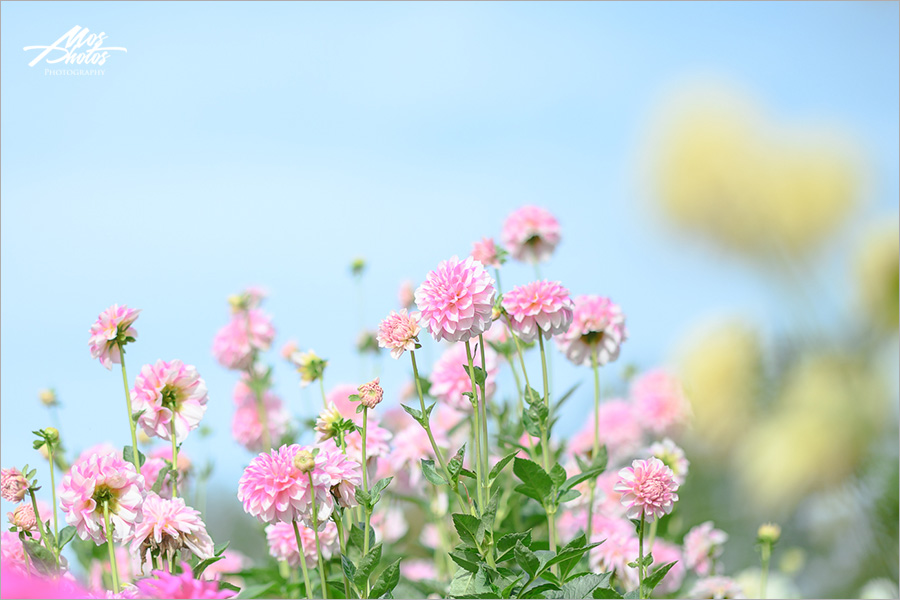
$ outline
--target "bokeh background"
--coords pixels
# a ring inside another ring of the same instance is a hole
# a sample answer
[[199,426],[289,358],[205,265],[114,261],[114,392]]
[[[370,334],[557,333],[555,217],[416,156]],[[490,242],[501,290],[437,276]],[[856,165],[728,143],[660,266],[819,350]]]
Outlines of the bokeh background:
[[[406,361],[361,355],[354,348],[358,334],[398,307],[397,288],[407,278],[418,284],[441,259],[466,254],[484,236],[498,236],[503,220],[514,208],[535,203],[551,210],[562,224],[563,241],[540,275],[559,280],[574,293],[608,294],[625,309],[630,337],[619,361],[604,371],[604,388],[615,395],[632,369],[662,365],[682,373],[694,409],[693,427],[682,440],[693,464],[681,501],[685,527],[710,519],[732,536],[724,553],[730,571],[754,564],[753,538],[761,521],[779,521],[785,531],[774,560],[791,593],[819,596],[895,593],[898,567],[898,3],[631,3],[333,4],[253,3],[1,3],[0,397],[2,397],[2,466],[39,465],[39,479],[48,481],[47,463],[31,450],[31,430],[56,424],[72,454],[106,439],[117,446],[128,444],[118,368],[109,373],[89,357],[88,330],[98,313],[115,302],[141,308],[138,342],[127,349],[130,372],[161,357],[194,363],[208,384],[207,433],[190,437],[184,448],[198,470],[213,466],[203,503],[213,537],[259,556],[265,550],[235,498],[236,481],[251,456],[230,435],[234,375],[216,364],[209,349],[215,333],[229,318],[228,295],[257,284],[269,291],[266,307],[279,332],[269,361],[276,364],[275,389],[300,422],[319,411],[319,397],[278,357],[277,347],[292,338],[329,360],[325,384],[358,383],[380,373],[387,395],[395,402],[409,376]],[[25,46],[50,44],[75,24],[109,35],[106,45],[126,46],[106,63],[104,76],[46,76]],[[561,435],[579,427],[592,402],[588,373],[553,356],[553,378],[559,390],[584,379],[557,428]],[[531,267],[509,263],[502,271],[505,288],[535,277]],[[61,406],[49,411],[38,399],[39,389],[55,388]],[[355,280],[350,261],[363,256],[367,269]],[[440,350],[426,342],[426,363]]]

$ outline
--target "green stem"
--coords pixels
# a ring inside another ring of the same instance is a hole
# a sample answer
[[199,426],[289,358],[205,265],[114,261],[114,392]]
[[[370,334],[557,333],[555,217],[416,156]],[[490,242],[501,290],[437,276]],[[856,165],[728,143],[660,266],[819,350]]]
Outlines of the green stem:
[[51,552],[55,552],[54,548],[51,547],[48,536],[46,534],[43,527],[43,523],[40,515],[34,491],[29,487],[28,491],[31,499],[37,527],[45,546]]
[[762,566],[760,582],[760,598],[765,600],[766,594],[767,580],[769,569],[772,548],[770,544],[764,543],[761,548],[761,556]]
[[[339,544],[342,556],[346,554],[346,549],[343,531],[343,521],[342,516],[336,511],[331,515],[337,527]],[[345,597],[350,599],[350,586],[346,574],[342,567],[341,571],[343,579],[345,593]]]
[[54,552],[56,557],[57,573],[59,573],[61,565],[60,564],[59,537],[56,493],[54,469],[53,444],[48,442],[47,447],[48,448],[52,497],[53,503],[54,540],[56,541],[56,548]]
[[652,556],[653,547],[655,539],[657,532],[658,523],[658,519],[654,518],[653,522],[651,523],[647,547],[648,547],[648,554]]
[[483,465],[480,428],[479,424],[481,411],[474,374],[474,362],[470,344],[467,339],[465,343],[472,393],[475,404],[473,413],[474,421],[474,436],[476,444],[476,483],[478,502],[478,515],[482,514],[486,507],[484,496],[483,471]]
[[172,468],[174,472],[169,473],[172,478],[172,497],[173,499],[177,498],[177,480],[178,476],[177,457],[178,452],[177,447],[174,416],[174,413],[170,425],[170,434],[172,445]]
[[112,580],[113,584],[113,590],[115,594],[119,594],[120,590],[116,558],[115,553],[115,549],[113,541],[113,532],[110,522],[108,500],[104,500],[103,505],[105,532],[108,546]]
[[[327,586],[323,558],[320,545],[318,531],[318,519],[317,504],[315,496],[315,488],[312,477],[312,471],[307,472],[309,480],[310,491],[312,489],[311,499],[313,518],[312,522],[317,556],[318,560],[318,566],[322,589],[323,599],[328,600]],[[365,538],[368,539],[368,531],[366,531]]]
[[[368,496],[367,473],[366,463],[367,459],[366,447],[367,429],[367,421],[368,407],[363,404],[363,425],[361,445],[362,455],[362,467],[363,489]],[[365,515],[364,542],[363,556],[367,555],[369,551],[369,532],[372,509],[367,505],[364,509]],[[368,597],[370,590],[369,582],[367,576],[365,586],[366,596]]]
[[[539,331],[538,336],[542,367],[544,402],[548,410],[547,423],[551,422],[550,405],[550,397],[546,358],[543,334]],[[541,425],[542,443],[542,451],[545,471],[550,472],[549,434],[548,425]],[[551,551],[556,552],[555,505],[551,510],[547,510],[549,541],[549,546]],[[555,564],[551,569],[554,574],[558,576],[558,568]]]
[[263,395],[254,389],[254,396],[256,401],[258,417],[262,428],[262,434],[261,439],[264,451],[268,452],[271,451],[272,447],[271,437],[268,420],[268,416],[264,401]]
[[486,386],[487,369],[486,368],[485,347],[483,335],[479,333],[479,348],[481,360],[481,366],[482,370],[485,375],[485,381],[480,385],[481,397],[481,420],[483,444],[483,483],[485,490],[485,501],[489,502],[491,497],[490,490],[490,482],[488,476],[490,472],[489,461],[489,442],[487,410]]
[[[601,397],[599,370],[596,348],[593,348],[591,356],[591,360],[594,378],[594,429],[591,462],[596,461],[599,453],[599,412]],[[589,498],[587,528],[587,538],[590,543],[593,530],[592,522],[596,483],[596,478],[591,478],[589,485]]]
[[298,548],[300,559],[300,564],[305,586],[307,599],[309,600],[313,600],[312,588],[309,577],[307,565],[300,534],[296,520],[292,522],[296,541]]
[[638,565],[639,587],[639,599],[645,599],[643,584],[644,574],[643,558],[644,556],[643,549],[643,540],[645,524],[645,516],[642,511],[638,533],[639,535],[639,550]]
[[327,398],[324,386],[324,376],[319,377],[319,384],[321,394],[323,401],[323,409],[327,407],[328,401],[327,403]]
[[140,466],[136,433],[136,427],[133,417],[132,404],[125,364],[125,353],[123,344],[117,341],[119,349],[125,395],[132,442],[133,455],[133,463],[137,472],[140,473]]
[[515,334],[507,316],[507,327],[510,335],[513,339],[516,347],[517,354],[523,374],[525,380],[526,388],[531,388],[524,361],[524,357],[518,337]]

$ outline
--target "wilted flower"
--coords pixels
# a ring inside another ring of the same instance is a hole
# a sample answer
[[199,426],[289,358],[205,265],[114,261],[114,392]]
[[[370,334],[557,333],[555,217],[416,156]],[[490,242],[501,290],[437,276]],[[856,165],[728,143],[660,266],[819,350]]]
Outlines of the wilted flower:
[[666,438],[661,442],[654,442],[649,449],[649,453],[654,457],[660,460],[674,472],[675,480],[679,486],[683,485],[688,472],[688,469],[690,464],[685,455],[684,451],[679,447],[670,438]]
[[199,511],[187,506],[183,498],[165,499],[150,491],[144,499],[142,506],[142,521],[136,525],[130,551],[140,555],[143,559],[148,552],[161,552],[168,557],[183,549],[187,549],[201,560],[214,557],[214,545],[201,518]]
[[470,257],[462,261],[455,256],[448,260],[441,262],[435,270],[430,272],[425,280],[415,292],[416,302],[424,322],[436,341],[464,342],[482,333],[490,328],[495,292],[495,283],[481,263]]
[[557,338],[557,344],[571,362],[577,365],[590,365],[594,353],[600,366],[618,359],[620,346],[628,337],[625,325],[625,318],[620,307],[606,297],[582,295],[574,299],[574,312],[572,324],[565,333]]
[[21,504],[15,508],[13,512],[8,512],[8,519],[10,524],[19,529],[26,531],[30,531],[36,528],[36,521],[33,504]]
[[404,307],[399,313],[393,312],[380,323],[377,339],[379,347],[390,349],[391,356],[398,360],[405,350],[411,351],[415,349],[420,328],[418,321],[420,315],[417,311],[409,315]]
[[503,244],[515,259],[531,263],[536,263],[548,260],[561,238],[559,224],[555,217],[547,210],[536,206],[523,206],[509,215],[504,223],[501,235]]
[[370,409],[374,409],[382,400],[383,396],[383,390],[379,384],[379,378],[376,377],[373,381],[364,384],[358,387],[359,396],[362,405]]
[[[286,560],[290,566],[295,568],[299,566],[300,556],[292,523],[279,522],[268,526],[265,529],[270,555],[279,560]],[[334,554],[339,553],[337,534],[337,527],[333,521],[329,521],[318,533],[320,547],[324,560],[330,560]],[[317,557],[315,534],[314,530],[299,522],[298,527],[304,557],[309,568],[315,568]]]
[[194,578],[190,564],[182,562],[182,573],[176,575],[162,570],[153,571],[152,576],[138,580],[136,584],[139,593],[139,597],[155,599],[171,598],[222,599],[234,597],[235,592],[228,590],[220,590],[218,582]]
[[690,404],[685,396],[682,384],[679,378],[662,370],[653,370],[647,372],[635,379],[631,386],[631,396],[635,406],[637,416],[647,428],[657,434],[674,431],[686,421],[690,414]]
[[197,428],[206,410],[207,398],[207,390],[205,382],[200,377],[195,367],[185,364],[179,360],[168,362],[159,359],[154,365],[145,365],[136,379],[132,394],[133,410],[140,415],[137,422],[148,435],[155,436],[170,441],[173,427],[177,443],[182,443],[190,431]]
[[92,357],[99,360],[104,367],[111,369],[113,363],[121,364],[121,359],[119,347],[136,340],[137,332],[132,326],[141,312],[139,309],[130,309],[125,305],[113,305],[101,313],[96,322],[91,326],[90,335],[90,349]]
[[531,342],[541,333],[547,340],[553,335],[565,333],[572,323],[574,315],[574,305],[567,290],[558,282],[545,281],[532,282],[512,289],[503,296],[502,305],[509,315],[511,329],[524,341]]
[[2,493],[2,498],[12,502],[21,502],[27,493],[29,488],[28,482],[20,471],[16,468],[0,469],[0,493]]
[[621,502],[627,509],[626,515],[632,519],[644,517],[650,519],[663,517],[671,512],[678,497],[677,493],[678,485],[671,469],[658,459],[651,458],[647,460],[635,460],[630,467],[626,467],[619,471],[619,481],[614,489],[622,494]]
[[714,574],[715,563],[721,557],[724,545],[729,536],[723,531],[716,529],[712,521],[708,521],[691,529],[684,537],[684,550],[685,566],[703,577]]

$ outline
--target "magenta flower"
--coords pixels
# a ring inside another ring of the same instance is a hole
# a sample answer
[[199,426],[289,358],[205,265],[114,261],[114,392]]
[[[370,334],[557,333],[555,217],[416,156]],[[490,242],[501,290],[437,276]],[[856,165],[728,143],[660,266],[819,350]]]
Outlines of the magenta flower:
[[418,321],[420,314],[416,312],[409,315],[404,307],[399,313],[393,312],[380,323],[377,338],[379,347],[389,349],[392,357],[398,360],[405,350],[411,351],[415,349],[420,328]]
[[135,340],[137,336],[137,332],[132,326],[141,312],[139,309],[130,309],[125,305],[113,305],[101,313],[95,323],[91,326],[89,343],[92,358],[99,359],[102,365],[108,369],[112,368],[112,363],[121,364],[119,344],[124,345]]
[[182,562],[182,574],[174,574],[161,570],[153,571],[152,576],[136,581],[139,597],[153,599],[222,599],[234,597],[235,592],[228,590],[220,590],[218,582],[202,579],[194,579],[190,564]]
[[646,460],[635,460],[630,467],[623,468],[618,472],[619,480],[614,490],[623,494],[621,501],[626,508],[626,516],[631,519],[635,519],[643,517],[650,519],[658,518],[670,513],[678,497],[677,493],[678,485],[671,469],[658,459],[652,458]]
[[268,350],[275,336],[275,330],[269,317],[262,311],[257,308],[244,311],[239,311],[232,316],[231,321],[218,332],[213,341],[213,355],[222,366],[228,369],[245,370],[251,366],[254,353]]
[[592,353],[596,352],[598,365],[604,365],[618,358],[620,346],[627,338],[627,331],[625,327],[625,318],[620,307],[606,297],[582,295],[574,299],[574,314],[572,324],[564,334],[557,338],[557,344],[571,362],[577,365],[590,365]]
[[190,431],[197,428],[206,410],[207,398],[207,390],[205,382],[200,377],[195,367],[185,364],[179,360],[168,362],[159,359],[154,365],[144,365],[136,379],[132,394],[133,410],[140,415],[137,422],[148,436],[155,436],[165,440],[171,440],[171,429],[174,423],[176,443],[182,443]]
[[133,465],[114,454],[93,454],[88,458],[73,465],[62,481],[59,495],[61,508],[68,524],[76,527],[76,532],[82,540],[92,539],[98,546],[106,542],[106,533],[104,527],[104,503],[108,503],[110,519],[114,530],[113,540],[120,543],[130,539],[136,523],[140,518],[144,489],[144,478],[135,471]]
[[[232,420],[232,434],[235,440],[251,452],[260,452],[263,448],[263,425],[261,421],[254,393],[245,381],[238,381],[235,386],[233,397],[236,408]],[[288,430],[291,417],[281,398],[271,391],[266,391],[263,397],[263,406],[266,413],[269,437],[273,444],[277,443]]]
[[[279,560],[286,560],[290,566],[295,568],[300,565],[300,552],[298,548],[292,523],[279,522],[267,526],[265,530],[270,555]],[[339,554],[337,535],[337,527],[333,521],[329,521],[319,533],[319,544],[325,561],[330,560],[333,555]],[[317,561],[317,554],[315,542],[315,531],[303,524],[298,524],[303,553],[308,568],[315,568]]]
[[631,394],[639,418],[645,427],[657,434],[672,432],[685,423],[690,415],[691,409],[679,378],[662,370],[654,370],[647,372],[635,379],[631,387]]
[[684,548],[685,566],[693,571],[698,575],[702,577],[713,575],[717,560],[721,558],[728,536],[726,532],[715,528],[712,521],[707,521],[691,529],[684,537]]
[[495,283],[481,263],[468,256],[463,262],[455,256],[448,260],[441,262],[435,270],[430,272],[425,280],[415,292],[416,304],[421,312],[421,316],[428,329],[436,341],[447,340],[453,342],[467,341],[489,329],[491,325],[492,311],[495,294]]
[[[460,344],[454,344],[445,351],[434,365],[430,375],[431,385],[430,394],[458,411],[472,412],[471,400],[462,394],[472,391],[472,383],[468,371],[462,366],[468,364],[465,346]],[[491,399],[496,389],[496,379],[499,369],[499,359],[497,354],[488,344],[485,348],[485,369],[487,373],[485,384],[486,397]],[[473,358],[475,365],[480,366],[480,349]]]
[[735,599],[746,598],[742,589],[738,583],[729,577],[719,576],[698,580],[691,589],[688,597],[700,599],[706,598],[725,599]]
[[524,206],[509,215],[504,223],[501,235],[503,244],[515,259],[533,264],[548,260],[561,239],[559,223],[553,215],[545,209],[534,206]]
[[471,253],[472,258],[481,263],[486,267],[499,268],[501,265],[497,249],[494,240],[490,238],[484,238],[480,241],[474,242]]
[[686,457],[684,451],[679,447],[670,438],[666,438],[662,441],[654,442],[649,449],[649,454],[660,460],[674,472],[675,479],[679,486],[683,485],[689,469],[689,462]]
[[130,551],[144,557],[149,552],[159,551],[168,557],[183,549],[187,549],[201,560],[214,556],[214,545],[201,518],[199,511],[187,506],[182,498],[165,499],[150,491],[145,497],[142,507],[142,521],[136,525]]
[[541,332],[547,340],[553,335],[565,333],[572,323],[574,314],[574,305],[567,290],[559,282],[535,281],[512,289],[503,296],[502,305],[509,315],[511,328],[526,342],[532,342]]
[[21,504],[15,508],[13,512],[8,512],[8,520],[10,524],[24,531],[30,531],[36,528],[36,520],[33,505],[31,504]]
[[28,482],[20,471],[16,468],[0,469],[0,494],[4,500],[17,503],[21,502],[27,493],[29,488]]

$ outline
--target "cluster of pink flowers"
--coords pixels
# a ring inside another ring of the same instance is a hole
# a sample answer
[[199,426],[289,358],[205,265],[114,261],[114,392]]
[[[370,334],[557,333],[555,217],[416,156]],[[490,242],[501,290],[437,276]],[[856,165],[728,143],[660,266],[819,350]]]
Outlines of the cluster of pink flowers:
[[144,365],[136,379],[132,395],[133,410],[140,415],[137,422],[148,436],[154,436],[170,441],[173,428],[177,444],[181,443],[186,439],[189,432],[197,428],[206,410],[207,399],[207,390],[205,382],[200,377],[195,367],[185,364],[179,360],[168,362],[159,359],[154,365]]
[[[267,526],[265,530],[270,555],[279,560],[285,560],[291,566],[296,568],[300,563],[300,551],[297,545],[293,524],[285,522],[278,522]],[[318,533],[320,547],[324,559],[328,560],[339,552],[337,536],[338,532],[335,523],[331,521],[324,525]],[[314,568],[317,561],[317,552],[315,542],[315,531],[302,523],[298,525],[303,556],[308,567]]]
[[99,360],[104,367],[111,369],[113,363],[121,365],[121,356],[119,346],[136,339],[138,334],[132,325],[138,318],[141,311],[137,309],[130,309],[126,306],[113,305],[101,313],[95,323],[91,326],[89,346],[92,357]]
[[268,350],[275,336],[275,330],[270,319],[262,310],[253,308],[235,313],[228,324],[223,327],[216,335],[213,342],[213,355],[220,364],[227,369],[244,370],[250,367],[255,353]]
[[567,289],[558,282],[535,281],[528,284],[516,287],[504,294],[502,304],[510,317],[510,325],[514,332],[526,342],[532,342],[540,333],[547,339],[554,335],[565,333],[573,322],[574,306]]
[[152,576],[141,579],[136,584],[136,597],[140,598],[203,599],[222,599],[234,597],[235,592],[225,589],[219,589],[219,582],[202,579],[197,579],[193,577],[191,566],[185,562],[181,564],[181,574],[175,574],[160,570],[152,572]]
[[663,370],[653,370],[645,373],[635,379],[631,387],[631,396],[635,405],[637,412],[645,426],[656,434],[670,433],[676,430],[686,422],[690,415],[690,405],[684,393],[681,380],[677,377]]
[[495,283],[481,263],[471,257],[461,261],[455,256],[448,260],[441,262],[435,270],[430,272],[425,280],[415,292],[415,299],[423,321],[436,341],[465,342],[491,328],[493,304],[496,292]]
[[471,252],[471,257],[482,264],[486,267],[499,268],[501,265],[497,248],[493,239],[489,238],[483,238],[482,240],[474,243]]

